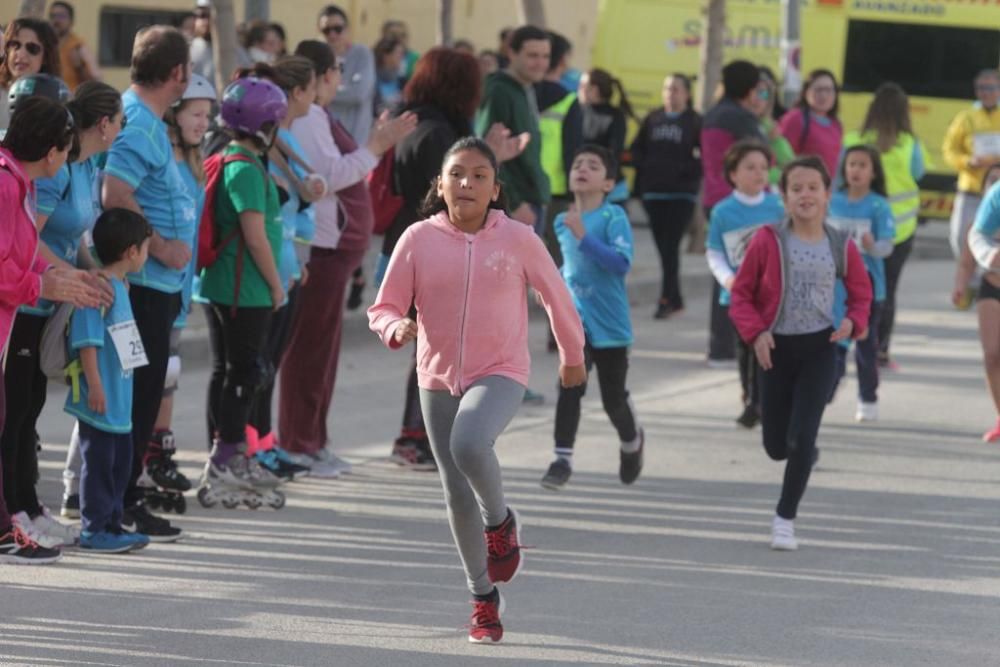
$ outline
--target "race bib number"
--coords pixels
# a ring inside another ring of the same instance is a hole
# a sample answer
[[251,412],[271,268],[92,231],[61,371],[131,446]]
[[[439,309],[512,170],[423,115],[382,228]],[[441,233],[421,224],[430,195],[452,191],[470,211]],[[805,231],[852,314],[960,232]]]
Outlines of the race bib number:
[[983,132],[974,134],[973,139],[973,153],[974,157],[1000,156],[1000,133],[991,133]]
[[850,238],[854,240],[860,251],[864,254],[865,250],[862,241],[862,237],[866,234],[871,232],[871,220],[866,218],[853,218],[829,217],[826,222],[836,229],[849,234]]
[[113,342],[123,370],[129,370],[148,365],[148,360],[146,356],[140,334],[134,320],[111,325],[108,330]]
[[756,232],[767,223],[763,223],[725,232],[722,236],[726,255],[731,265],[734,269],[738,269],[744,259],[751,241]]

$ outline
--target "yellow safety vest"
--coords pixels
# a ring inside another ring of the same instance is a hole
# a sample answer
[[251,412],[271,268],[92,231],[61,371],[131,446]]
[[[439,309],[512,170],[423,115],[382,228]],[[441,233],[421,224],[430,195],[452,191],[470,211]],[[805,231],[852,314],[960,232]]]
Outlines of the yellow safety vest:
[[541,140],[541,165],[550,182],[551,194],[555,196],[564,195],[568,193],[566,170],[563,159],[563,149],[562,134],[563,124],[570,108],[576,100],[576,93],[568,93],[564,98],[540,113],[539,127]]
[[955,118],[946,133],[942,148],[943,156],[950,166],[958,171],[958,191],[980,194],[986,168],[973,168],[968,165],[969,160],[975,156],[1000,155],[1000,110],[996,109],[989,111],[978,105],[972,108],[961,111]]
[[[887,152],[881,153],[881,160],[886,179],[886,188],[895,224],[896,235],[893,243],[898,245],[913,236],[916,230],[920,205],[919,188],[911,173],[911,167],[914,149],[924,151],[911,134],[901,133],[895,145]],[[877,137],[875,132],[869,131],[862,135],[857,132],[851,132],[846,135],[844,141],[844,149],[864,143],[875,147]],[[924,165],[928,166],[926,153],[924,153]]]

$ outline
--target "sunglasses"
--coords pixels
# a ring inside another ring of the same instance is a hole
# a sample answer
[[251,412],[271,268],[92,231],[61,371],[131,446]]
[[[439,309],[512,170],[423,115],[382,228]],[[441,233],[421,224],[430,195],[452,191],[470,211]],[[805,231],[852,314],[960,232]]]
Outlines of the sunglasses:
[[23,42],[16,40],[10,40],[7,44],[7,51],[17,51],[23,47],[31,56],[38,56],[42,54],[43,50],[42,45],[36,42]]
[[321,31],[324,35],[328,35],[332,33],[341,34],[346,29],[346,25],[340,24],[336,25],[331,25],[324,27]]

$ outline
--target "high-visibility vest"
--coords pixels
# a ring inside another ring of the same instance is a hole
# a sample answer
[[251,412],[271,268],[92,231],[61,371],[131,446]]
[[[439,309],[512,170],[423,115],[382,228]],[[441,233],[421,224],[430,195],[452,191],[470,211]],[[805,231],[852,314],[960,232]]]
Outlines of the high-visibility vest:
[[[895,224],[896,235],[893,243],[898,245],[913,236],[916,230],[920,205],[919,188],[911,173],[911,167],[914,150],[922,150],[912,134],[900,133],[895,144],[888,152],[880,152],[882,165],[886,180],[886,188]],[[844,149],[864,143],[876,147],[877,135],[873,130],[861,135],[857,132],[851,132],[846,135],[844,141]]]
[[566,195],[568,191],[566,172],[563,157],[563,150],[562,131],[564,122],[571,106],[576,100],[576,93],[568,93],[564,98],[540,113],[539,125],[541,141],[541,165],[543,170],[549,178],[552,195]]

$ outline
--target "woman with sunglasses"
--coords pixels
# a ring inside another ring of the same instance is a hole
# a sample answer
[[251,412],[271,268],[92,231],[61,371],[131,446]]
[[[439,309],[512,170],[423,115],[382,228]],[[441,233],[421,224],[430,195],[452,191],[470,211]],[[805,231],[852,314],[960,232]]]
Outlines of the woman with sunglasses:
[[[7,132],[0,146],[0,212],[0,275],[0,353],[6,349],[17,308],[26,304],[35,305],[40,298],[73,304],[78,307],[98,307],[110,305],[110,299],[98,286],[98,280],[83,271],[51,265],[38,252],[39,238],[35,220],[35,180],[55,177],[63,167],[75,138],[73,117],[62,104],[36,95],[17,105]],[[14,523],[0,492],[0,562],[38,564],[54,562],[61,557],[60,550],[40,546],[22,526]],[[5,382],[0,382],[0,431],[4,426],[6,407]]]
[[816,69],[811,72],[805,81],[797,105],[783,116],[779,124],[779,131],[790,143],[796,155],[817,155],[822,159],[829,174],[836,174],[843,140],[843,128],[838,118],[839,98],[839,88],[833,73],[824,69]]
[[[108,149],[120,130],[123,117],[120,94],[108,84],[88,81],[79,87],[77,97],[65,105],[71,114],[76,134],[67,162],[54,174],[37,180],[35,225],[39,234],[38,254],[49,265],[73,273],[78,268],[97,273],[97,265],[81,244],[82,236],[93,228],[99,209],[96,194],[97,169],[96,156]],[[4,495],[9,511],[22,529],[44,546],[72,545],[80,535],[78,529],[60,524],[40,502],[35,487],[37,469],[36,424],[46,400],[47,380],[40,368],[39,351],[43,330],[56,306],[50,299],[39,299],[37,303],[21,306],[10,334],[10,351],[5,372],[6,413],[9,417],[0,440],[0,456],[4,463]],[[65,83],[43,73],[20,78],[12,87],[11,106],[16,111],[33,99],[43,95],[58,102],[69,96]]]
[[0,130],[8,127],[11,112],[8,106],[8,92],[14,82],[25,76],[41,73],[59,77],[61,72],[58,48],[58,39],[54,30],[47,21],[31,18],[19,18],[11,21],[4,33],[3,38],[4,57],[0,59]]

